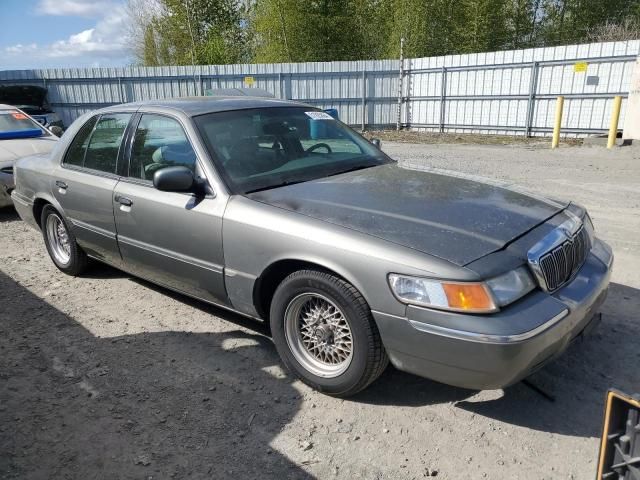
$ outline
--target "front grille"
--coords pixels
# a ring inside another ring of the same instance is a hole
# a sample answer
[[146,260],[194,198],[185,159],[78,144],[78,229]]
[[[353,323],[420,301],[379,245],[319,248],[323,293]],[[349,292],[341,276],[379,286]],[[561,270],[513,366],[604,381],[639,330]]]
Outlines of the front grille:
[[584,225],[576,232],[574,236],[540,257],[538,264],[543,278],[546,285],[546,290],[553,291],[561,287],[571,279],[584,263],[591,247],[589,237]]

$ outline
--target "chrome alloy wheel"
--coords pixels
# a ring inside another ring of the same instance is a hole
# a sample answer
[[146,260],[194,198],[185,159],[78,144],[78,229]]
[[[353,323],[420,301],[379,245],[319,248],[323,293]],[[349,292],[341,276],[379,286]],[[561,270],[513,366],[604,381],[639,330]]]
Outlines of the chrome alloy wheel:
[[56,214],[52,213],[47,218],[46,225],[47,237],[51,251],[57,262],[63,265],[70,263],[71,251],[69,237],[66,227],[60,217]]
[[306,369],[317,376],[327,378],[337,377],[346,371],[350,364],[353,356],[353,341],[351,329],[344,313],[330,299],[315,293],[304,293],[294,298],[289,304],[285,312],[285,337],[289,348],[297,361]]

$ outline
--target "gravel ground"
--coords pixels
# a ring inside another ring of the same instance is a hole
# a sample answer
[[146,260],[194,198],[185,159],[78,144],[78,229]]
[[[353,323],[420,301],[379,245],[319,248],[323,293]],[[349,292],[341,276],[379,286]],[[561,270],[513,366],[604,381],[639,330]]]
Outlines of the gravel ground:
[[100,264],[81,278],[70,278],[57,271],[47,257],[39,233],[27,228],[10,208],[0,212],[0,478],[155,478],[276,478],[403,479],[436,478],[583,479],[594,478],[604,393],[609,386],[631,392],[640,390],[639,309],[640,154],[628,147],[610,152],[600,148],[574,147],[551,151],[534,146],[413,145],[385,143],[383,149],[399,160],[511,181],[552,196],[572,198],[590,208],[599,234],[613,245],[617,260],[610,295],[603,309],[603,324],[592,336],[572,346],[565,355],[534,375],[531,380],[556,398],[553,403],[521,383],[506,390],[475,392],[446,386],[390,369],[372,386],[354,398],[340,401],[314,392],[284,372],[263,327],[250,321],[171,293]]

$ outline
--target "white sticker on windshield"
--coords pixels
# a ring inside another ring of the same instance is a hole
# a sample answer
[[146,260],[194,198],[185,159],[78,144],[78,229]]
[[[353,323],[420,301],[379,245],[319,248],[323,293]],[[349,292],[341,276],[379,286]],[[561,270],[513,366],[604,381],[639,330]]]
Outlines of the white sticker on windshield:
[[316,111],[313,111],[304,113],[314,120],[335,120],[332,116],[325,112]]

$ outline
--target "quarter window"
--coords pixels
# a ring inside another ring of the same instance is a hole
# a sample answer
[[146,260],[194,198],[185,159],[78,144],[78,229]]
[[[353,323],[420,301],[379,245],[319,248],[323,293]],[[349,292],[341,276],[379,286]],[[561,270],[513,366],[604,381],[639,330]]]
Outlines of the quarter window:
[[80,129],[71,143],[64,159],[64,163],[69,165],[82,166],[84,162],[85,153],[92,133],[98,117],[94,116],[85,123]]
[[130,114],[106,114],[101,116],[91,136],[84,161],[84,167],[90,169],[110,173],[115,173],[117,164],[118,154],[124,133],[131,116]]
[[180,123],[176,120],[162,115],[144,114],[141,118],[135,133],[135,137],[130,159],[129,173],[130,177],[146,180],[152,180],[156,171],[169,166],[184,166],[190,169],[195,173],[196,163],[196,156]]

